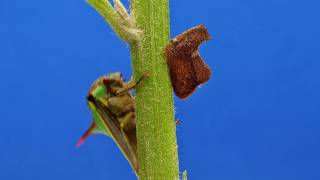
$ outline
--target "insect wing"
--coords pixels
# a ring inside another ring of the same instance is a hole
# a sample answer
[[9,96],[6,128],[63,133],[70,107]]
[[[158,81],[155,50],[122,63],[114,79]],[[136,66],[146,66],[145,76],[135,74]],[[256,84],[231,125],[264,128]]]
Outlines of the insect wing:
[[91,112],[93,116],[94,123],[93,123],[95,127],[93,131],[95,133],[103,134],[108,136],[112,138],[111,132],[109,130],[106,126],[103,119],[95,106],[92,102],[88,102],[88,105]]
[[93,116],[93,121],[91,125],[90,126],[81,137],[76,144],[76,148],[77,146],[79,148],[91,134],[96,133],[103,134],[112,138],[111,134],[108,128],[106,126],[104,122],[103,124],[103,120],[102,118],[96,109],[92,102],[88,101],[88,105],[91,112]]
[[130,163],[134,170],[135,170],[136,174],[138,174],[138,165],[136,148],[136,144],[132,143],[130,143],[129,138],[125,133],[123,130],[114,114],[98,99],[93,98],[90,102],[95,107],[96,111],[99,115],[97,115],[101,118],[96,119],[96,121],[100,121],[99,123],[103,124],[103,126],[105,129],[111,136],[117,144]]

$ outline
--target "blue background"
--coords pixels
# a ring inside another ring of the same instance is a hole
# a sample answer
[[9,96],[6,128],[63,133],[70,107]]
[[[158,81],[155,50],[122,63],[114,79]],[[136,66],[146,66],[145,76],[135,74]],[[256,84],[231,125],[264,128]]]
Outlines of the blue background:
[[[213,72],[212,78],[185,102],[175,98],[176,115],[182,122],[177,128],[179,150],[180,170],[188,169],[189,179],[246,180],[275,180],[279,179],[316,180],[320,179],[320,72],[320,46],[319,1],[277,0],[247,0],[239,1],[233,0],[213,1],[171,0],[170,8],[172,37],[195,25],[205,24],[213,37],[211,41],[202,45],[200,51],[201,55],[211,67]],[[1,0],[0,5],[0,90],[1,97],[0,110],[1,123],[0,130],[0,180],[28,179],[37,180],[75,179],[79,180],[136,179],[132,170],[114,143],[104,136],[93,136],[79,149],[75,149],[75,143],[91,122],[91,115],[86,105],[85,97],[90,84],[98,77],[106,73],[122,71],[128,80],[131,75],[129,47],[118,39],[101,17],[82,0],[61,0],[49,1],[33,0],[21,1],[15,0],[7,1]],[[128,0],[123,1],[128,6]]]

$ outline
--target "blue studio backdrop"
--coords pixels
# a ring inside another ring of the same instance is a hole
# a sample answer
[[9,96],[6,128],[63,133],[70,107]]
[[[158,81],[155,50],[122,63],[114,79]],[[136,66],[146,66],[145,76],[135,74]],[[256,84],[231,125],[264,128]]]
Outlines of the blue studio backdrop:
[[[210,81],[199,89],[186,102],[175,98],[176,116],[181,122],[177,129],[180,170],[187,169],[189,179],[228,180],[316,180],[320,179],[320,54],[320,46],[319,1],[314,0],[245,0],[241,1],[231,0],[170,0],[171,38],[193,26],[203,24],[207,26],[213,39],[200,47],[200,53],[213,72]],[[85,98],[89,87],[94,80],[103,74],[119,71],[123,72],[127,80],[131,77],[130,55],[128,46],[117,37],[94,9],[81,0],[58,0],[52,1],[30,0],[22,1],[14,0],[8,1],[0,0],[0,92],[1,96],[0,111],[0,180],[42,179],[51,180],[75,179],[79,180],[136,179],[128,163],[111,139],[98,135],[90,137],[80,149],[75,148],[75,143],[91,122],[91,115],[86,105]],[[128,7],[128,0],[124,0],[124,4]]]

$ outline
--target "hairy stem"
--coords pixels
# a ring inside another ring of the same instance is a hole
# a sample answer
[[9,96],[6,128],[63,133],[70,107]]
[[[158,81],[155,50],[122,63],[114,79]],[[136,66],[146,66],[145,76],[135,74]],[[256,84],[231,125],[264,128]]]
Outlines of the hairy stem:
[[143,31],[141,36],[138,41],[130,44],[132,57],[133,73],[135,79],[139,79],[146,72],[149,77],[144,80],[139,87],[135,89],[137,127],[138,150],[138,156],[140,169],[139,174],[140,179],[158,179],[175,180],[179,178],[178,158],[177,154],[176,133],[174,115],[172,89],[166,62],[163,55],[164,49],[170,38],[169,29],[169,4],[168,0],[131,0],[131,16],[135,21],[137,28]]
[[108,0],[87,0],[88,3],[99,12],[109,24],[119,37],[129,43],[131,51],[134,78],[139,79],[144,75],[149,76],[135,89],[137,132],[139,171],[139,178],[142,180],[156,179],[175,180],[179,178],[178,158],[177,151],[175,122],[174,121],[174,114],[172,88],[166,63],[164,56],[164,48],[170,39],[169,12],[169,0],[131,0],[130,10],[130,17],[120,0],[114,0],[114,9]]

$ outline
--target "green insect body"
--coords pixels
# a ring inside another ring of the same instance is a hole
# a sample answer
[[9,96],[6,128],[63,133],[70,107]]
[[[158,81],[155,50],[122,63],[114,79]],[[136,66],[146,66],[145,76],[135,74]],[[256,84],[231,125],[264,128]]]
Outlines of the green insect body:
[[88,130],[86,131],[77,144],[79,147],[91,133],[102,133],[112,138],[116,143],[131,165],[137,175],[138,175],[139,169],[137,157],[136,123],[135,116],[135,101],[133,96],[131,95],[130,90],[134,88],[136,84],[134,80],[127,82],[123,80],[121,73],[114,73],[101,77],[92,84],[87,97],[87,103],[93,116],[93,122]]

